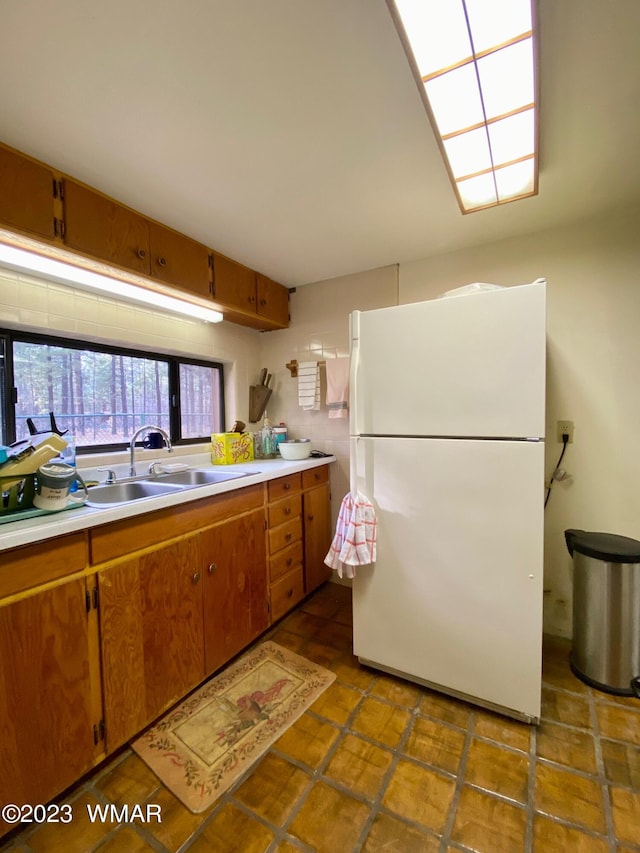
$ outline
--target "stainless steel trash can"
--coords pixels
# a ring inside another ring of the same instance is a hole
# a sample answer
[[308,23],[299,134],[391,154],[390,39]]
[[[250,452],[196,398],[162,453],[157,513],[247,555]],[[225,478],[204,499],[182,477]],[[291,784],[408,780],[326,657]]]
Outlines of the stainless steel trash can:
[[566,544],[573,559],[574,574],[573,595],[573,640],[570,664],[573,673],[589,685],[613,694],[640,696],[640,542],[623,536],[570,529],[565,531]]

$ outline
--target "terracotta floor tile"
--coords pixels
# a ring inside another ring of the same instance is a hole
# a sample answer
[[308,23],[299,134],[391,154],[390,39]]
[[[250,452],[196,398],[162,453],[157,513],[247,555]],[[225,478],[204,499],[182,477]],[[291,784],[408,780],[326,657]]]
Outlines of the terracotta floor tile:
[[405,760],[400,760],[388,785],[382,801],[384,806],[401,817],[418,823],[438,834],[443,832],[455,789],[455,782],[434,771]]
[[546,685],[584,695],[589,693],[590,688],[571,671],[569,664],[571,641],[560,638],[551,638],[545,637],[543,645],[542,682]]
[[627,744],[610,741],[602,739],[601,746],[607,779],[613,783],[640,791],[640,748]]
[[355,736],[347,733],[340,742],[325,771],[325,775],[353,791],[371,800],[377,796],[381,788],[383,780],[393,760],[393,755],[390,751],[374,745]]
[[470,705],[439,693],[428,691],[421,698],[419,704],[419,710],[426,715],[430,716],[461,728],[467,729],[471,718],[472,709]]
[[275,742],[274,748],[298,760],[315,769],[323,762],[330,748],[340,735],[340,731],[332,724],[319,720],[309,714],[305,714]]
[[541,718],[581,728],[587,729],[591,728],[591,719],[589,705],[586,698],[557,690],[543,687],[542,692],[542,703]]
[[278,756],[268,753],[256,768],[234,793],[234,798],[275,826],[283,826],[293,809],[312,782],[309,774]]
[[465,734],[460,730],[451,728],[439,722],[423,717],[415,717],[409,737],[403,750],[406,754],[421,761],[451,773],[456,773],[460,763],[465,742]]
[[278,644],[298,654],[305,641],[304,637],[287,630],[285,628],[281,628],[269,635],[269,639]]
[[535,791],[534,804],[537,811],[558,817],[600,833],[606,832],[606,826],[601,786],[595,781],[537,761],[535,771]]
[[279,842],[274,851],[274,853],[299,853],[303,849],[296,843],[292,842],[288,840],[284,840]]
[[204,828],[192,844],[188,847],[189,853],[226,853],[265,853],[273,839],[273,833],[266,827],[231,803],[226,803]]
[[524,810],[482,792],[463,786],[458,803],[451,837],[453,841],[480,853],[514,853],[525,850],[526,814]]
[[315,634],[314,638],[323,644],[332,646],[341,651],[345,649],[352,649],[352,626],[346,625],[335,622],[326,622]]
[[380,742],[392,748],[397,746],[411,717],[409,712],[379,700],[367,697],[362,702],[351,724],[353,730]]
[[156,849],[149,844],[131,827],[125,826],[121,828],[97,849],[96,853],[124,853],[150,853]]
[[637,697],[633,696],[623,696],[609,693],[592,688],[592,693],[596,703],[605,703],[618,705],[629,708],[631,710],[640,710],[640,704]]
[[440,846],[440,841],[438,837],[411,826],[389,815],[380,812],[374,820],[364,845],[362,849],[363,853],[438,853]]
[[634,711],[615,705],[596,704],[596,710],[601,737],[628,742],[640,746],[640,711]]
[[353,621],[353,617],[352,606],[350,602],[346,605],[343,605],[338,611],[333,618],[338,623],[347,625],[352,626]]
[[301,610],[306,613],[332,620],[340,609],[345,606],[342,596],[328,595],[321,596],[315,596],[303,603]]
[[95,807],[100,802],[90,793],[84,792],[74,800],[64,800],[71,803],[72,809],[72,819],[70,823],[63,824],[59,823],[42,824],[28,839],[29,847],[34,853],[85,853],[92,850],[115,828],[113,824],[98,821],[92,822],[89,818],[87,806]]
[[301,635],[306,639],[314,636],[316,632],[325,624],[325,620],[321,617],[302,611],[294,611],[291,615],[286,618],[280,626],[289,632]]
[[639,845],[640,841],[640,793],[628,791],[617,787],[610,787],[610,793],[615,835],[618,841]]
[[608,842],[602,839],[591,836],[580,830],[565,826],[540,815],[536,815],[534,819],[533,832],[533,853],[552,853],[552,851],[566,851],[566,853],[609,853],[610,849]]
[[370,694],[377,697],[385,699],[394,703],[410,709],[414,708],[418,700],[424,691],[419,687],[395,677],[384,675],[379,675],[371,689]]
[[593,737],[590,733],[579,731],[544,720],[542,720],[537,729],[536,750],[539,756],[555,762],[593,775],[597,774],[597,769]]
[[532,728],[529,724],[512,720],[498,714],[483,710],[477,710],[474,732],[478,737],[484,737],[526,752],[529,751]]
[[484,741],[478,740],[474,738],[470,746],[465,772],[464,781],[526,805],[528,799],[527,795],[529,768],[529,761],[528,757],[518,752],[514,752]]
[[95,782],[95,786],[113,803],[120,805],[126,804],[131,805],[140,804],[148,800],[153,793],[160,787],[160,781],[136,754],[132,753],[121,762]]
[[162,822],[145,824],[146,830],[169,850],[173,853],[179,849],[194,833],[202,823],[204,818],[210,813],[212,809],[200,814],[193,814],[166,788],[162,787],[152,795],[153,804],[160,805]]
[[301,647],[298,653],[317,664],[326,668],[331,669],[333,664],[340,658],[341,654],[335,647],[319,642],[314,639],[308,639]]
[[345,723],[362,698],[361,692],[336,681],[328,687],[312,705],[310,710],[341,725]]
[[353,850],[369,815],[369,807],[320,781],[311,791],[288,829],[288,833],[298,838],[318,853],[334,853]]
[[329,668],[336,674],[338,680],[349,684],[362,690],[366,690],[372,683],[375,677],[374,671],[360,664],[355,656],[350,655],[342,657]]

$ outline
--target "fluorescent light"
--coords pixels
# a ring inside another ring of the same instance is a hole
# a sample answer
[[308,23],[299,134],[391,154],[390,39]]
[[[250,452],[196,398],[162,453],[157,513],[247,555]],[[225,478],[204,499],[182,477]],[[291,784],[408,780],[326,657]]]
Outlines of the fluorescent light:
[[536,79],[532,0],[394,0],[387,1],[415,70],[462,212],[469,212],[536,194],[538,165],[536,122]]
[[204,304],[204,300],[200,303],[185,300],[80,267],[19,248],[0,243],[0,263],[16,270],[37,274],[60,283],[103,293],[111,297],[143,304],[154,309],[183,315],[210,323],[217,323],[223,321],[223,315]]

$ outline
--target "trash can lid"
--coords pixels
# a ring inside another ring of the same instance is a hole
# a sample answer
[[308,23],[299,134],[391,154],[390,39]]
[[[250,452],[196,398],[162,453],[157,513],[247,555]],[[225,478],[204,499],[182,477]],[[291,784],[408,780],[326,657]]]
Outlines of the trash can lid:
[[569,553],[573,556],[573,551],[608,562],[623,563],[640,563],[640,541],[631,538],[613,534],[594,532],[588,532],[576,529],[569,529],[564,532]]

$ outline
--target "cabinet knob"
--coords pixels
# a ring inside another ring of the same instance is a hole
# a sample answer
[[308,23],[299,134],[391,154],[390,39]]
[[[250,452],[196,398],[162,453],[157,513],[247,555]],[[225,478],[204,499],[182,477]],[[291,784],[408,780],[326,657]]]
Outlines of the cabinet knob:
[[287,533],[285,536],[285,540],[288,541],[292,538],[292,534],[291,533]]
[[291,513],[291,507],[287,506],[284,510],[284,512],[287,516],[288,515]]
[[291,484],[289,483],[285,483],[284,486],[284,490],[290,490],[291,486]]
[[265,306],[267,303],[265,299],[261,299],[260,301],[260,305],[263,306]]
[[293,594],[293,590],[294,589],[290,588],[287,593],[287,597],[290,598],[291,598]]
[[157,260],[158,265],[162,267],[165,267],[167,262],[166,263],[166,259],[163,257],[159,257]]
[[211,574],[217,569],[217,565],[215,563],[211,563],[208,567],[208,573]]
[[291,565],[293,561],[291,557],[287,559],[286,564],[288,566],[290,566]]
[[136,251],[137,258],[144,259],[146,256],[146,252],[144,249],[140,248]]
[[197,584],[199,582],[200,578],[201,577],[200,572],[195,572],[192,577],[192,580],[194,584]]
[[308,515],[308,520],[311,521],[314,519],[314,515],[313,514],[309,514],[311,515]]
[[248,300],[250,303],[254,303],[255,302],[255,298],[254,296],[250,296],[249,295]]
[[314,474],[316,480],[320,480],[320,473],[318,472],[316,472],[315,475]]

